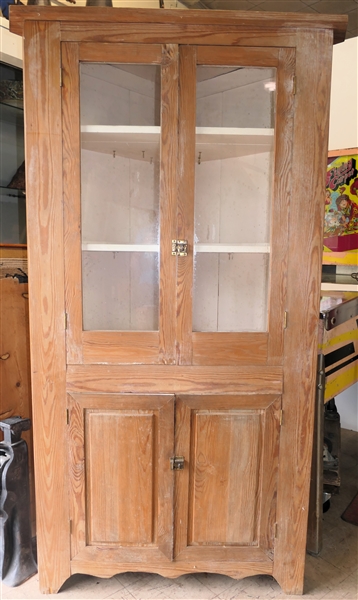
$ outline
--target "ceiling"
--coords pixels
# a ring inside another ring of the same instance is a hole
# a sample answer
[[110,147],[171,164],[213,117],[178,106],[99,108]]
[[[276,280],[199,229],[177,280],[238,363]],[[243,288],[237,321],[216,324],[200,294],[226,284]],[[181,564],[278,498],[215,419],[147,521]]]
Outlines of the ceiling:
[[285,12],[304,12],[314,14],[348,14],[348,25],[346,38],[350,38],[358,36],[358,0],[180,0],[181,3],[189,8],[202,9],[235,10]]

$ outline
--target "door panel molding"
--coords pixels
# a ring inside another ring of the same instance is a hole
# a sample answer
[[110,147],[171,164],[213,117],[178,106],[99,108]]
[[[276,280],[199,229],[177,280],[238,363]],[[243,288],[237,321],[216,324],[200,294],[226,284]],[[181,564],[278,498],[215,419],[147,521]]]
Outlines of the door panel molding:
[[69,423],[68,427],[71,503],[71,538],[72,558],[89,559],[91,547],[115,550],[121,561],[164,560],[172,560],[173,536],[173,476],[169,461],[174,449],[174,397],[165,395],[157,396],[145,396],[68,394]]

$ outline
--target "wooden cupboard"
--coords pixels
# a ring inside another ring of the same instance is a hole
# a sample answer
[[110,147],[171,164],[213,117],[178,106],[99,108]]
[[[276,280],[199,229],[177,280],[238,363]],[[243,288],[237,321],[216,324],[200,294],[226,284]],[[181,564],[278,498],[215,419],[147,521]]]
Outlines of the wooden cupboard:
[[286,593],[302,593],[303,586],[314,407],[328,121],[332,43],[344,40],[346,17],[244,12],[17,7],[11,7],[11,30],[24,36],[24,62],[32,371],[40,586],[43,592],[55,592],[73,572],[108,577],[123,571],[149,571],[171,577],[198,571],[222,573],[237,578],[258,574],[273,575]]

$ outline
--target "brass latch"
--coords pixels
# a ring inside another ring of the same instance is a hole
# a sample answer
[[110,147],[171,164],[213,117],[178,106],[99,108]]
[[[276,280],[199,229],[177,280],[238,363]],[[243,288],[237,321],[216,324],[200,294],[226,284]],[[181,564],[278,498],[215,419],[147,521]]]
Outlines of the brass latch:
[[178,456],[176,457],[171,457],[170,460],[170,466],[171,470],[183,470],[184,468],[185,460],[183,456]]
[[172,240],[172,255],[177,256],[187,256],[188,244],[187,240]]

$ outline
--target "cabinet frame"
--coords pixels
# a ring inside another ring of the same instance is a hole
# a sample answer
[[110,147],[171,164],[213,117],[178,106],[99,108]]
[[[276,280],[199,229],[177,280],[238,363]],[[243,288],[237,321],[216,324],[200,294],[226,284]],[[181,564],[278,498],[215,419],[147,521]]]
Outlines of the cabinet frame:
[[[100,22],[97,8],[10,7],[11,30],[25,37],[24,67],[25,74],[28,229],[29,272],[31,281],[30,316],[33,404],[37,503],[38,552],[41,592],[54,593],[77,568],[70,561],[70,528],[68,490],[68,466],[62,451],[67,439],[66,392],[77,386],[92,392],[108,383],[116,393],[138,390],[145,387],[151,365],[134,367],[115,365],[72,365],[66,370],[64,274],[63,209],[62,176],[61,88],[60,83],[61,42],[95,41],[112,42],[133,41],[133,35],[138,43],[184,43],[295,48],[297,88],[294,98],[292,197],[288,226],[290,245],[287,258],[287,293],[285,306],[288,316],[284,337],[283,388],[283,421],[280,438],[280,459],[278,472],[277,529],[274,559],[270,571],[286,593],[303,592],[309,481],[312,445],[322,246],[323,203],[328,133],[330,70],[333,43],[344,40],[347,18],[340,16],[284,15],[276,13],[243,13],[215,11],[215,24],[209,11],[166,11],[101,9]],[[282,389],[282,366],[202,367],[154,365],[153,389],[204,394],[220,389],[222,393],[236,392],[243,385],[258,394],[254,379],[266,372],[269,392],[261,379],[265,393],[280,393]],[[233,564],[227,564],[227,573],[237,577],[269,571],[254,561],[237,570]],[[147,568],[171,576],[193,571],[189,564],[183,569],[155,569]],[[130,387],[128,376],[136,370],[136,383]],[[315,99],[311,111],[307,111],[307,101]],[[282,165],[282,175],[287,172],[287,166]],[[300,230],[295,232],[295,223],[300,223]],[[217,564],[212,571],[221,572]],[[106,575],[105,566],[99,573]]]

